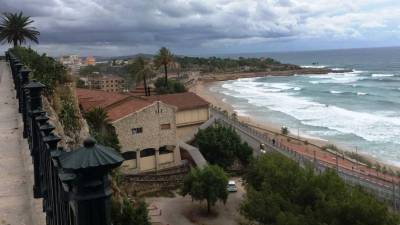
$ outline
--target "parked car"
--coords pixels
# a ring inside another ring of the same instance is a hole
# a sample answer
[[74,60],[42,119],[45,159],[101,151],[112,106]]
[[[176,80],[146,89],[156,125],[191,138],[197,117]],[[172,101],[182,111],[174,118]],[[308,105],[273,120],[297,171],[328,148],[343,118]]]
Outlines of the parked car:
[[228,183],[228,184],[227,188],[228,192],[237,192],[237,189],[236,182],[232,180],[231,179]]

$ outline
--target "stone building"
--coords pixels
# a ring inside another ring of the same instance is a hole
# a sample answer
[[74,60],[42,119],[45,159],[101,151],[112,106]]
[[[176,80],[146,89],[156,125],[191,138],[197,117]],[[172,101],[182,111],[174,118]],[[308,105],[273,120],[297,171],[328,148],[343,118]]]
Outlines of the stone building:
[[194,93],[190,92],[186,92],[182,93],[164,95],[150,96],[145,98],[151,101],[158,100],[173,106],[177,107],[176,118],[177,134],[177,138],[181,138],[186,135],[198,128],[201,124],[207,121],[210,117],[209,107],[209,103]]
[[181,165],[181,160],[179,146],[177,146],[176,121],[176,117],[177,107],[165,103],[159,100],[153,100],[138,98],[126,95],[96,90],[81,89],[77,89],[77,94],[82,111],[87,111],[94,107],[101,107],[106,110],[111,123],[114,127],[121,145],[121,150],[126,160],[122,167],[125,173],[139,173],[160,170]]
[[108,92],[123,92],[125,85],[125,80],[122,78],[116,75],[100,75],[102,76],[88,77],[87,80],[87,84],[88,88],[93,89],[99,89]]

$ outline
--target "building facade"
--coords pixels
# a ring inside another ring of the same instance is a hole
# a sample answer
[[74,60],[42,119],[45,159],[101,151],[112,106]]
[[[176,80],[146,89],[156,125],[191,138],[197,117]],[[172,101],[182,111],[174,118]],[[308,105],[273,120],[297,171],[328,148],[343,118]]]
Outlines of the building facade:
[[161,170],[175,167],[181,165],[181,159],[179,146],[177,144],[177,132],[176,119],[177,107],[163,102],[159,100],[151,100],[135,97],[128,95],[97,90],[81,89],[77,89],[77,95],[82,111],[88,111],[95,107],[100,107],[105,109],[111,124],[114,128],[121,146],[121,150],[122,154],[126,160],[122,166],[123,172],[129,174],[134,174]]
[[89,66],[93,66],[96,65],[96,59],[92,56],[88,56],[85,60],[85,64]]
[[[126,160],[121,168],[127,173],[137,173],[161,170],[181,165],[179,147],[177,147],[175,114],[176,110],[173,106],[157,101],[128,115],[118,119],[112,122],[118,137],[121,146],[121,150]],[[111,109],[109,112],[112,119],[114,111],[119,109]]]
[[114,75],[101,75],[103,76],[89,77],[87,79],[87,85],[89,89],[97,89],[102,90],[108,92],[123,92],[125,87],[125,80],[122,78],[118,76]]
[[209,103],[194,93],[190,92],[181,93],[164,95],[146,97],[146,99],[153,100],[151,101],[159,100],[173,106],[177,107],[176,118],[177,134],[177,138],[181,138],[189,134],[199,127],[203,123],[207,121],[210,118]]

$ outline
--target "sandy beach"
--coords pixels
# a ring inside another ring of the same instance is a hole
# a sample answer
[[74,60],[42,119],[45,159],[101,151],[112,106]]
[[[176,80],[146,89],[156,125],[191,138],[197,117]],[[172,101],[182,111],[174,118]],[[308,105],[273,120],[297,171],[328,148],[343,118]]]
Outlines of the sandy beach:
[[[296,134],[291,133],[289,136],[293,138],[289,142],[287,136],[281,135],[281,126],[278,124],[274,124],[273,121],[268,122],[264,122],[257,121],[252,118],[244,116],[239,115],[238,118],[240,121],[246,123],[251,126],[269,135],[274,137],[281,142],[293,147],[304,150],[308,154],[312,155],[314,151],[317,151],[319,155],[323,158],[329,158],[326,152],[321,151],[321,148],[329,144],[337,144],[322,139],[306,136],[300,133],[300,137]],[[209,102],[214,106],[226,111],[230,114],[236,113],[232,106],[224,101],[218,96],[213,93],[209,90],[209,86],[214,82],[199,81],[188,90],[193,92],[200,96]],[[377,165],[384,166],[394,171],[400,171],[398,167],[391,165],[378,161],[374,158],[368,155],[363,154],[359,154],[365,159],[366,159],[373,165]],[[353,152],[341,146],[338,146],[342,151]],[[366,165],[363,171],[367,170]]]

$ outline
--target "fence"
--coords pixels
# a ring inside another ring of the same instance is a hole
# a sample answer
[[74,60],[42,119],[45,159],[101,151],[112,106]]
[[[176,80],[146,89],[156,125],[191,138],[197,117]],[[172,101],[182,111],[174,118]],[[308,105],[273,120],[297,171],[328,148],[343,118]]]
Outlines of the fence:
[[42,97],[41,93],[45,86],[39,82],[29,79],[30,72],[10,50],[6,55],[6,59],[10,64],[13,79],[16,91],[16,96],[18,100],[19,111],[22,115],[23,125],[23,136],[28,141],[34,169],[34,198],[43,198],[43,211],[46,215],[46,225],[111,225],[110,210],[110,199],[112,192],[109,179],[109,174],[112,169],[121,165],[123,161],[122,156],[110,148],[98,145],[90,138],[84,141],[83,147],[67,151],[57,145],[61,139],[52,131],[56,128],[49,123],[47,115],[42,106]]
[[[316,171],[321,172],[325,171],[327,169],[332,169],[336,170],[338,175],[348,184],[354,186],[359,185],[372,194],[385,201],[392,203],[395,209],[400,209],[400,184],[396,184],[396,182],[387,180],[380,177],[368,175],[359,172],[357,171],[338,166],[338,155],[336,155],[336,162],[335,164],[325,161],[320,160],[314,156],[309,156],[301,154],[279,142],[277,142],[272,138],[242,122],[230,117],[225,113],[213,107],[211,111],[216,120],[221,123],[234,128],[240,135],[246,141],[257,143],[257,146],[253,145],[255,147],[259,147],[260,144],[264,144],[268,150],[277,152],[291,159],[296,161],[301,165],[310,165],[314,167]],[[256,153],[260,155],[260,152]]]

